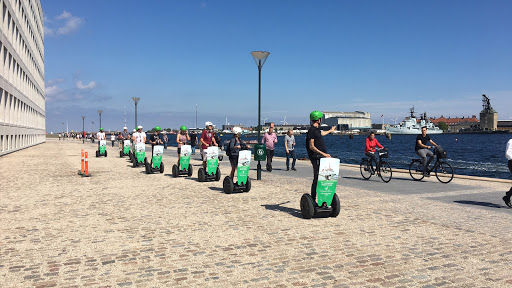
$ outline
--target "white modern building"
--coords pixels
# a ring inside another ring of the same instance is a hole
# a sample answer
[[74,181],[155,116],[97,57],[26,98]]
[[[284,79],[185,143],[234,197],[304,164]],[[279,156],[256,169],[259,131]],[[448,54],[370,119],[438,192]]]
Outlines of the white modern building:
[[40,0],[0,0],[0,143],[0,156],[41,143],[45,141],[45,91],[44,68],[44,44],[43,13]]
[[337,126],[337,129],[342,130],[367,129],[371,129],[371,116],[369,112],[354,111],[356,112],[323,112],[324,116],[321,122],[329,126]]

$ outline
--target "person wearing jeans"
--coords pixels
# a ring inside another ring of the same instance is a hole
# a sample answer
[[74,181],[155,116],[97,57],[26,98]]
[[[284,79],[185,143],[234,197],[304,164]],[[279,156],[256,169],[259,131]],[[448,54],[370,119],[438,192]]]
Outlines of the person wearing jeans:
[[286,165],[287,169],[285,170],[289,171],[290,170],[289,161],[290,163],[290,158],[291,156],[293,160],[292,162],[292,166],[291,170],[296,171],[295,165],[296,161],[296,154],[294,150],[295,143],[295,139],[293,133],[294,132],[290,129],[285,136],[284,140],[285,144],[286,156]]

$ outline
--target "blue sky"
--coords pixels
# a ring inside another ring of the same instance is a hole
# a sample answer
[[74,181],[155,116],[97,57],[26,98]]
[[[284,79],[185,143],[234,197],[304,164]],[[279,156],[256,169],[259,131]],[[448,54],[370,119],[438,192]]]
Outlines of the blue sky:
[[46,117],[48,131],[60,130],[67,120],[71,129],[81,129],[81,114],[86,116],[86,129],[98,128],[98,109],[104,110],[101,125],[106,129],[120,129],[124,124],[124,109],[129,128],[134,127],[134,107],[131,97],[141,97],[138,107],[138,122],[148,128],[157,125],[164,127],[195,126],[195,108],[197,103],[199,127],[207,120],[222,125],[227,120],[232,124],[257,125],[258,70],[249,52],[256,50],[270,51],[270,55],[262,70],[262,118],[278,123],[286,118],[288,123],[307,123],[310,110],[339,111],[369,111],[375,122],[393,123],[408,115],[408,109],[414,105],[419,113],[425,111],[431,116],[470,116],[481,111],[481,94],[487,94],[501,119],[512,119],[512,39],[510,32],[512,25],[512,1],[116,1],[74,1],[42,0],[45,22],[45,43]]

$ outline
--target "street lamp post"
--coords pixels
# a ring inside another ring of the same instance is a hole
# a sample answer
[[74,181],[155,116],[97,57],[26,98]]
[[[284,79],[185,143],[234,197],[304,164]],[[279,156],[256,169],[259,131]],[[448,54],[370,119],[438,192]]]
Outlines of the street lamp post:
[[85,116],[81,116],[81,117],[83,121],[83,127],[82,136],[84,136],[83,139],[83,143],[85,143],[85,123],[84,125],[85,121],[84,123]]
[[[260,135],[261,127],[261,76],[261,70],[266,60],[270,53],[271,52],[263,51],[252,51],[251,54],[258,68],[259,74],[258,100],[258,131],[257,135],[258,139],[258,144],[262,145],[261,144],[261,139]],[[257,171],[257,180],[261,180],[261,165],[260,160],[258,160]]]
[[101,121],[101,115],[103,111],[104,110],[98,110],[99,116],[99,127],[102,128]]
[[135,105],[135,129],[137,129],[137,105],[140,99],[139,97],[132,97],[132,99]]

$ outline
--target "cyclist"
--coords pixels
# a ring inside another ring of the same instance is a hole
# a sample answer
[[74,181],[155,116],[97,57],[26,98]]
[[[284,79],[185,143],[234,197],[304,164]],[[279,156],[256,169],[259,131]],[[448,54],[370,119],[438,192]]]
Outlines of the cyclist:
[[209,146],[217,146],[217,144],[213,136],[213,125],[212,123],[208,121],[209,122],[205,122],[205,127],[206,129],[202,131],[202,132],[199,143],[201,144],[202,152],[203,167],[206,172],[207,154],[206,156],[207,151],[206,151]]
[[250,147],[242,140],[240,138],[242,131],[243,130],[239,127],[235,127],[232,129],[233,133],[233,137],[230,141],[228,145],[229,148],[227,148],[226,151],[229,149],[229,155],[228,155],[231,166],[231,171],[230,176],[233,180],[234,174],[238,165],[238,161],[239,151],[242,149],[246,149]]
[[184,145],[185,145],[190,142],[190,137],[188,133],[187,128],[186,126],[181,126],[180,129],[179,133],[177,134],[177,138],[176,140],[178,144],[177,152],[178,154],[178,159],[177,163],[179,169],[180,166],[181,146]]
[[[379,141],[375,138],[375,134],[372,130],[369,135],[366,139],[365,150],[365,156],[369,157],[371,161],[372,159],[376,164],[376,168],[378,171],[379,163],[379,157],[375,155],[376,150],[376,146],[377,147],[381,149],[385,148],[378,142]],[[376,172],[374,171],[370,171],[372,175]]]
[[[511,173],[512,173],[512,139],[511,139],[507,142],[506,149],[506,157],[508,161],[508,167]],[[502,199],[503,199],[507,206],[509,206],[511,209],[512,207],[511,200],[512,192],[512,188],[510,188],[510,189]]]
[[[421,158],[422,161],[423,175],[429,178],[430,174],[427,168],[431,162],[434,158],[434,153],[428,149],[430,149],[433,147],[426,144],[430,144],[429,143],[436,147],[438,145],[433,141],[431,140],[429,135],[427,135],[427,128],[428,127],[424,126],[420,129],[422,130],[422,134],[418,135],[416,139],[415,151],[417,155]],[[428,161],[426,160],[428,155]]]
[[313,167],[313,171],[314,177],[313,182],[311,186],[311,195],[316,204],[316,188],[318,180],[320,162],[320,158],[330,158],[331,156],[327,154],[326,147],[324,143],[323,137],[335,131],[335,125],[330,130],[326,131],[322,131],[320,128],[321,122],[323,117],[323,113],[319,111],[312,111],[310,115],[311,126],[307,133],[306,140],[306,148],[308,155]]

